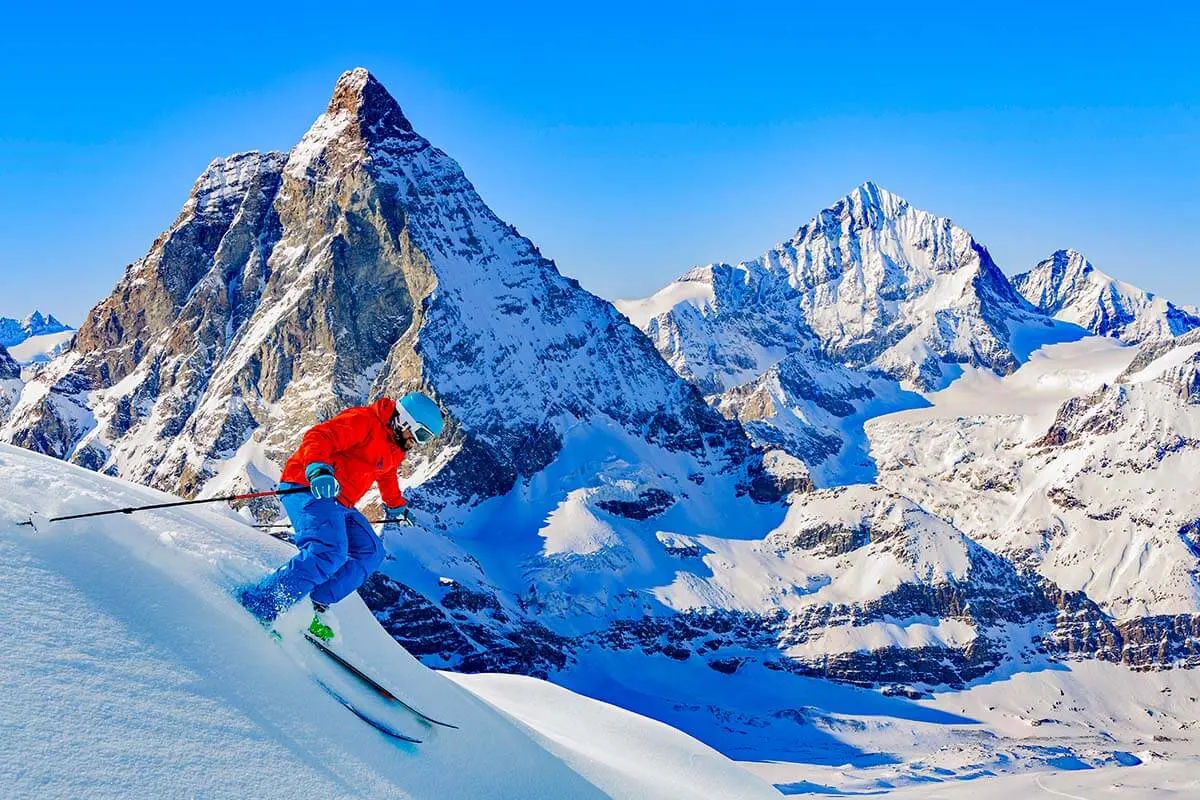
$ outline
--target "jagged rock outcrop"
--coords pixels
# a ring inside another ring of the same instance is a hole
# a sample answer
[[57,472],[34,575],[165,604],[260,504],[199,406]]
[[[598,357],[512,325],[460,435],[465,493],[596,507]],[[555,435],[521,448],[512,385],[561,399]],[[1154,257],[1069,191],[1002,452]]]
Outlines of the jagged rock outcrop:
[[6,349],[0,344],[0,380],[8,380],[20,377],[20,367],[12,358]]
[[1099,335],[1110,336],[1132,344],[1181,335],[1200,327],[1200,316],[1141,289],[1113,278],[1098,270],[1079,252],[1067,249],[1058,251],[1029,271],[1013,278],[1013,285],[1028,301],[1045,313],[1057,319],[1079,325]]

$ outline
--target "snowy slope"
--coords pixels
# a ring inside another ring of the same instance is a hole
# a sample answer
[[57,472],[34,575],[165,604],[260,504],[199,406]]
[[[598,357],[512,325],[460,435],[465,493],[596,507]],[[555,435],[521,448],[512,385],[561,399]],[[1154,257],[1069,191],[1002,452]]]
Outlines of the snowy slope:
[[[289,554],[289,547],[249,528],[227,512],[186,508],[23,529],[15,525],[34,507],[59,513],[165,500],[169,497],[17,449],[0,446],[0,601],[21,630],[0,649],[0,726],[0,793],[7,797],[79,796],[98,797],[245,796],[261,797],[726,798],[777,796],[767,781],[790,793],[887,792],[911,787],[918,797],[936,797],[966,778],[973,793],[1039,784],[1066,790],[1076,786],[1194,787],[1194,776],[1175,767],[1196,764],[1195,728],[1200,676],[1191,671],[1139,674],[1109,664],[1041,665],[917,702],[767,669],[738,677],[703,668],[686,681],[640,653],[612,654],[620,669],[568,673],[567,681],[595,696],[629,703],[635,687],[659,703],[659,716],[712,739],[717,732],[741,742],[747,763],[738,766],[678,730],[531,678],[499,675],[442,675],[422,667],[383,633],[356,597],[334,607],[344,638],[373,670],[425,708],[462,726],[459,730],[411,727],[428,741],[415,747],[396,745],[357,720],[315,685],[308,671],[321,667],[288,644],[277,646],[227,597],[228,588],[269,568]],[[293,633],[306,617],[286,616],[283,630]],[[1123,794],[1124,800],[1158,796],[1148,788]],[[623,686],[601,676],[631,678],[642,677]],[[1097,766],[1081,776],[1064,770]]]
[[984,371],[972,372],[947,390],[930,396],[932,407],[882,417],[867,424],[882,485],[915,499],[988,547],[1036,570],[1068,591],[1080,590],[1119,620],[1154,615],[1189,615],[1200,613],[1194,522],[1200,515],[1192,478],[1200,464],[1200,418],[1196,388],[1200,342],[1194,334],[1141,350],[1097,337],[1044,349],[1019,371],[1002,379]]
[[[420,706],[460,725],[459,731],[422,726],[398,711],[399,723],[427,740],[419,746],[397,745],[353,717],[314,683],[307,670],[329,668],[298,640],[275,645],[226,593],[239,582],[257,576],[289,556],[290,547],[247,527],[230,514],[192,508],[21,528],[15,524],[35,508],[58,514],[170,499],[166,496],[4,445],[0,450],[0,602],[22,631],[0,651],[5,680],[0,683],[0,792],[10,797],[40,796],[467,797],[555,798],[584,797],[777,796],[768,786],[701,744],[665,726],[528,679],[511,688],[502,678],[483,683],[480,694],[516,693],[538,713],[507,714],[416,662],[383,632],[356,596],[335,607],[345,645],[377,674]],[[290,637],[306,619],[301,609],[283,620]]]
[[1200,675],[1190,669],[1147,674],[1097,662],[1060,667],[1049,666],[979,683],[964,691],[943,693],[917,704],[929,713],[953,714],[953,719],[889,719],[869,707],[815,717],[814,724],[836,733],[849,746],[874,756],[847,757],[837,762],[773,762],[745,764],[789,795],[842,795],[955,800],[1050,798],[1145,800],[1197,797],[1200,792],[1200,742],[1197,738],[1197,707],[1200,703]]
[[1028,272],[1013,278],[1013,285],[1030,303],[1057,319],[1079,325],[1099,335],[1112,336],[1126,343],[1136,343],[1179,335],[1200,327],[1200,316],[1137,287],[1115,279],[1098,270],[1081,254],[1073,250],[1059,250]]
[[8,348],[9,352],[15,360],[23,364],[47,362],[65,350],[76,332],[69,329],[62,331],[30,336],[23,341]]

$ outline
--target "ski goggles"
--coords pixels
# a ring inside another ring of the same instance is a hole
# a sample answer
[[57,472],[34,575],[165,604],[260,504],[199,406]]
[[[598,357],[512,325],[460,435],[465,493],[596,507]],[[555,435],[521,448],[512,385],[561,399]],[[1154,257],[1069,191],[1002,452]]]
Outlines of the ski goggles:
[[409,431],[418,444],[427,444],[437,437],[430,429],[417,421],[401,406],[397,405],[395,413],[392,419],[392,427],[398,434],[402,431]]

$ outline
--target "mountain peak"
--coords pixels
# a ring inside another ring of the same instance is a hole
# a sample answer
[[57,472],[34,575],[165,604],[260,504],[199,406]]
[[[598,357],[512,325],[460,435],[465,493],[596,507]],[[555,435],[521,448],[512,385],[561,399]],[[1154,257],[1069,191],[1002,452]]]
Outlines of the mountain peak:
[[883,224],[885,220],[893,220],[904,214],[911,206],[905,199],[868,180],[856,187],[831,207],[822,213],[822,218],[843,219],[853,220],[858,224],[873,228]]
[[1112,336],[1128,343],[1138,343],[1151,339],[1175,336],[1200,326],[1200,317],[1135,286],[1120,281],[1097,269],[1080,252],[1070,249],[1060,249],[1029,271],[1013,278],[1012,284],[1027,300],[1044,313],[1057,319],[1079,325],[1099,335]]
[[1084,276],[1096,271],[1091,262],[1081,253],[1071,248],[1056,250],[1048,260],[1053,271],[1065,278]]
[[903,202],[903,199],[872,181],[866,180],[852,191],[850,196],[861,198],[862,200],[871,204],[880,206],[885,204],[890,201],[897,200]]
[[27,328],[32,327],[40,327],[46,324],[47,321],[40,311],[35,309],[22,320],[22,326]]
[[327,110],[328,114],[346,113],[356,118],[364,132],[383,132],[397,129],[412,133],[413,128],[396,101],[382,84],[365,68],[359,67],[341,74],[337,82]]
[[39,310],[35,310],[20,320],[0,316],[0,346],[12,347],[21,343],[30,337],[67,331],[72,329],[58,320],[52,315],[43,315]]

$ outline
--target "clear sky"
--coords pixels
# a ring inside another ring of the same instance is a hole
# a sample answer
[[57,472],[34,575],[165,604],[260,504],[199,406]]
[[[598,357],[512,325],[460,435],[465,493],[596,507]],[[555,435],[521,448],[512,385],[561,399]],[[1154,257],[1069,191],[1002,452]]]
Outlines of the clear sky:
[[418,130],[457,159],[490,205],[592,292],[611,298],[647,295],[694,264],[754,258],[867,178],[968,228],[1009,274],[1023,271],[1059,247],[1079,248],[1101,269],[1182,303],[1200,303],[1200,13],[1181,3],[1140,5],[894,2],[503,4],[381,2],[252,4],[217,2],[183,4],[98,4],[72,9],[49,3],[6,3],[0,38],[0,315],[19,316],[36,307],[75,325],[177,214],[195,178],[212,158],[241,150],[290,148],[322,110],[340,72],[365,65],[392,91]]

